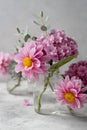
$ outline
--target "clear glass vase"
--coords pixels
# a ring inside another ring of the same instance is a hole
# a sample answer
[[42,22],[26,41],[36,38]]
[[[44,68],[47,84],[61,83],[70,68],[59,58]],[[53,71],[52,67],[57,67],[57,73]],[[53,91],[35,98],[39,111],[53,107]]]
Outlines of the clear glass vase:
[[21,78],[21,80],[19,79],[17,79],[10,77],[8,81],[7,82],[7,89],[10,94],[12,94],[22,96],[33,96],[33,81],[29,81],[25,79]]
[[51,114],[65,116],[69,116],[82,117],[87,118],[87,104],[84,105],[84,107],[76,109],[73,109],[66,105],[61,105],[60,102],[58,102],[57,107],[57,111],[53,111],[55,112]]
[[39,81],[36,81],[34,85],[34,94],[33,92],[34,98],[34,107],[36,112],[40,114],[43,114],[48,115],[54,113],[56,110],[57,112],[57,103],[54,92],[54,81],[56,84],[57,78],[58,80],[57,76],[59,75],[56,74],[49,79],[48,77],[49,77],[48,75],[44,76],[41,75]]
[[63,77],[59,76],[59,74],[55,73],[57,74],[54,74],[50,79],[46,79],[48,78],[47,76],[43,77],[45,76],[40,76],[40,80],[38,82],[37,80],[35,84],[34,85],[34,107],[36,112],[40,114],[49,115],[54,115],[69,116],[85,117],[87,117],[87,104],[83,104],[85,105],[83,107],[78,109],[74,109],[74,110],[70,108],[70,107],[66,105],[63,105],[59,102],[61,101],[56,101],[55,90],[55,84],[58,83],[58,80]]

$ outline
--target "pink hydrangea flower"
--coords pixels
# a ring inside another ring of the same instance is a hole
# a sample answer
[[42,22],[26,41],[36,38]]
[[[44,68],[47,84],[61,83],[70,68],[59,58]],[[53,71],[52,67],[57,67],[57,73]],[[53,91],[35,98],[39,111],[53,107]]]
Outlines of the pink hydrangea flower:
[[67,36],[63,30],[61,31],[54,29],[46,36],[44,36],[42,35],[41,37],[37,38],[37,44],[43,44],[44,48],[44,52],[47,54],[45,55],[49,54],[51,60],[52,59],[53,61],[57,61],[69,56],[76,54],[78,54],[78,47],[76,41],[71,38]]
[[56,94],[56,98],[59,102],[60,100],[62,104],[66,104],[72,108],[74,108],[74,109],[83,107],[83,104],[87,102],[87,94],[84,94],[82,89],[81,88],[81,84],[82,86],[81,80],[73,78],[69,79],[68,75],[67,77],[66,75],[65,79],[59,81],[59,84],[56,85],[56,89],[55,94]]
[[37,45],[40,44],[38,45],[43,45],[43,50],[45,58],[46,57],[48,57],[48,61],[52,60],[51,59],[55,61],[55,60],[57,57],[57,52],[56,48],[53,44],[50,38],[49,39],[49,34],[48,37],[43,35],[39,37],[38,37],[36,41]]
[[9,66],[11,62],[11,55],[7,53],[0,52],[0,75],[4,75],[8,73],[9,73]]
[[15,60],[17,63],[15,70],[17,73],[20,72],[22,72],[22,76],[25,77],[29,78],[27,79],[31,79],[33,78],[38,79],[39,75],[39,74],[43,74],[46,73],[49,67],[46,63],[46,60],[48,59],[44,58],[44,54],[42,50],[43,48],[43,46],[41,45],[36,45],[36,43],[31,41],[31,42],[25,44],[24,47],[19,50],[18,54],[17,55],[16,53]]

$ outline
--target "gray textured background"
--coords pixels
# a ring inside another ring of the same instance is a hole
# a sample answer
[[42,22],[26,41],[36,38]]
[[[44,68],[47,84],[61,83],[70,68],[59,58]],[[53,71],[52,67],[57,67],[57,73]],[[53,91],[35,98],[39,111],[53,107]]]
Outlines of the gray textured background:
[[42,9],[49,17],[49,24],[51,25],[51,29],[52,28],[64,29],[69,36],[73,37],[77,41],[79,48],[80,55],[79,58],[82,59],[86,59],[87,57],[86,53],[87,47],[87,0],[0,0],[0,51],[8,52],[12,52],[17,41],[16,31],[16,27],[18,27],[21,29],[25,29],[26,26],[28,26],[31,34],[39,34],[40,32],[39,28],[34,25],[33,22],[35,19],[34,15],[39,13]]

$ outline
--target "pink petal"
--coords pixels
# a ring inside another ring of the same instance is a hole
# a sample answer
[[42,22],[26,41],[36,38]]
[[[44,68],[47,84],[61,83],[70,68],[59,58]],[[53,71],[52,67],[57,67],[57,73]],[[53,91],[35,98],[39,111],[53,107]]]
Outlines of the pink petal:
[[78,97],[79,99],[82,103],[87,102],[87,94],[79,94]]
[[33,64],[34,68],[40,67],[40,61],[38,59],[34,58]]
[[15,70],[17,73],[21,71],[23,71],[24,67],[20,64],[18,64],[17,66],[16,64]]
[[82,106],[82,104],[78,98],[76,98],[74,103],[73,106],[75,108],[81,108]]
[[87,91],[87,86],[81,89],[83,92]]
[[36,80],[39,80],[39,78],[38,74],[34,73],[33,76]]
[[28,48],[23,47],[23,51],[22,49],[21,52],[25,58],[26,57],[29,56],[29,52]]
[[75,95],[76,98],[78,95],[78,93],[76,89],[71,88],[70,91],[74,93],[73,94]]
[[32,50],[28,50],[30,58],[34,58],[35,48],[30,49]]
[[24,99],[24,104],[25,106],[29,106],[30,105],[30,101],[28,99]]
[[69,90],[72,88],[74,88],[74,84],[70,81],[69,82],[68,80],[66,89]]

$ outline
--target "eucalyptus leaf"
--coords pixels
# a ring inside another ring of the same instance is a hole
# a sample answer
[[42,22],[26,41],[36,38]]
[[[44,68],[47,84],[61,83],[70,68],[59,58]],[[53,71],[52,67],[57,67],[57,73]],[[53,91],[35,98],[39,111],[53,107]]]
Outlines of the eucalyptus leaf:
[[44,25],[42,25],[41,28],[42,31],[47,31],[47,27]]
[[29,33],[28,35],[27,33],[24,38],[24,41],[27,42],[27,41],[30,37]]
[[40,25],[37,21],[33,21],[36,25],[40,26]]
[[20,30],[17,26],[17,32],[20,33]]
[[41,17],[43,17],[43,11],[41,11],[40,14]]
[[33,42],[34,41],[38,38],[34,36],[32,38]]
[[19,38],[18,42],[21,43],[21,40]]
[[47,22],[49,18],[48,15],[47,17],[46,15],[45,22]]

